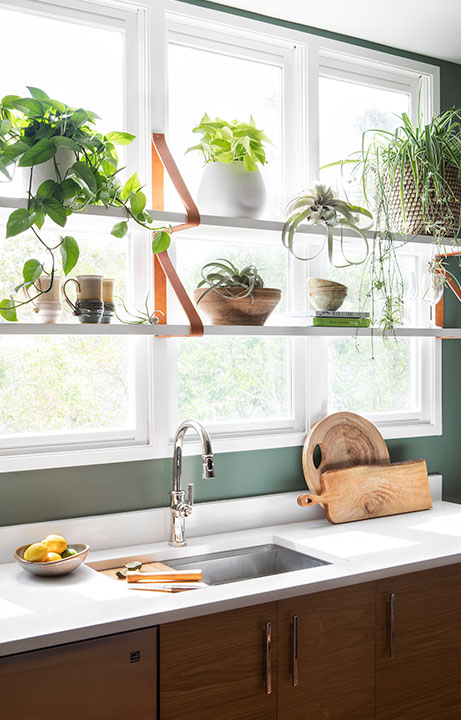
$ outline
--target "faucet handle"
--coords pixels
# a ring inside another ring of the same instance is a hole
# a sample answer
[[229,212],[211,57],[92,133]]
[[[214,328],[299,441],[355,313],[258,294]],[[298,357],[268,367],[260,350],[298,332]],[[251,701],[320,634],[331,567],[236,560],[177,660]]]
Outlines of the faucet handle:
[[188,500],[188,505],[192,508],[194,501],[194,484],[189,482],[188,487],[188,496],[187,494]]

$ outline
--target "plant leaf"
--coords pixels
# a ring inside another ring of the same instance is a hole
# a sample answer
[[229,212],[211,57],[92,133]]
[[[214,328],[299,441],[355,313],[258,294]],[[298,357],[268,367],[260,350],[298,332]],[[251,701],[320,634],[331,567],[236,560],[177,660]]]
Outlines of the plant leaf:
[[31,285],[39,278],[42,273],[43,269],[43,265],[36,259],[32,258],[25,262],[22,273],[24,281],[26,285]]
[[40,164],[54,157],[56,153],[56,147],[54,143],[48,139],[45,138],[40,140],[26,150],[20,159],[18,165],[22,167],[33,166]]
[[168,249],[170,245],[171,239],[170,234],[165,230],[161,229],[154,233],[152,244],[152,249],[154,254],[160,253]]
[[6,236],[7,238],[15,236],[23,232],[31,227],[33,223],[33,217],[31,217],[28,210],[24,208],[19,208],[11,213],[8,219],[6,229]]
[[68,137],[64,136],[55,136],[50,139],[57,146],[61,146],[67,148],[76,152],[80,151],[80,147],[75,141]]
[[126,132],[113,131],[106,134],[106,139],[115,144],[122,145],[126,145],[130,144],[134,140],[136,136]]
[[10,299],[4,299],[0,301],[0,314],[4,319],[8,321],[13,322],[18,320],[15,307],[13,301]]
[[73,164],[71,168],[78,178],[82,180],[91,192],[97,192],[97,182],[93,171],[84,161],[78,161]]
[[60,202],[54,198],[45,198],[43,201],[42,206],[46,214],[57,224],[63,227],[67,221],[67,215],[66,210]]
[[112,235],[118,238],[123,238],[126,234],[128,230],[128,224],[126,221],[122,221],[115,224],[112,229],[111,232]]
[[143,212],[146,205],[146,198],[143,192],[139,191],[130,196],[130,203],[131,209],[134,215],[137,215]]
[[41,197],[46,198],[52,197],[55,191],[59,186],[56,182],[51,179],[49,179],[44,182],[38,187],[36,195]]
[[27,88],[31,94],[32,98],[39,99],[37,100],[49,99],[49,96],[42,90],[36,87],[31,86],[27,86]]
[[79,258],[79,247],[77,241],[71,236],[66,236],[61,239],[61,243],[59,247],[63,271],[66,276],[75,266]]
[[120,193],[120,199],[125,200],[132,194],[137,192],[141,188],[141,184],[137,173],[134,173],[127,181],[123,187],[122,191]]
[[36,116],[43,116],[44,112],[44,106],[39,100],[31,98],[20,98],[9,102],[9,105],[13,107],[23,113],[27,115]]

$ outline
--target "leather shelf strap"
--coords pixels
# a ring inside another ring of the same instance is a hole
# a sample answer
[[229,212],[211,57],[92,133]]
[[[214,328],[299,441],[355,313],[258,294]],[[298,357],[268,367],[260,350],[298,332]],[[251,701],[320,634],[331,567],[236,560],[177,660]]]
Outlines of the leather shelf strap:
[[[173,232],[182,231],[200,225],[200,214],[187,188],[168,147],[163,133],[152,133],[153,148],[157,153],[174,186],[180,197],[186,211],[186,219],[185,223],[172,227]],[[203,323],[184,287],[169,256],[167,250],[155,256],[162,269],[164,274],[169,281],[188,319],[190,327],[189,336],[203,336]],[[166,309],[156,308],[162,310],[166,313]],[[159,281],[157,276],[155,282]]]

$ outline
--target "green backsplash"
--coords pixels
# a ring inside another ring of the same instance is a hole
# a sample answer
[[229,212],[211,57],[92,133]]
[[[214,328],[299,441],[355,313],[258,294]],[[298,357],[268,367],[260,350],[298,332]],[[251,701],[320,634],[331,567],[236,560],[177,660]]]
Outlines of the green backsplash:
[[[168,504],[171,484],[172,463],[170,459],[0,474],[0,526],[62,518],[109,513],[164,506]],[[197,502],[305,489],[301,466],[301,447],[269,450],[220,454],[216,456],[217,479],[204,481],[200,479],[200,461],[198,457],[186,458],[184,462],[184,481],[197,480],[195,487]],[[458,401],[461,405],[460,377],[461,359],[461,341],[452,340],[443,342],[443,435],[429,438],[393,440],[388,443],[393,461],[425,457],[430,471],[444,474],[444,499],[461,502],[460,445],[460,427]],[[263,17],[229,8],[228,12],[389,52],[426,61],[439,66],[441,71],[441,93],[442,109],[461,103],[461,66],[436,60],[304,26]],[[446,318],[451,326],[461,326],[461,306],[451,293],[447,293],[446,306]],[[223,10],[222,6],[195,0],[192,4]]]

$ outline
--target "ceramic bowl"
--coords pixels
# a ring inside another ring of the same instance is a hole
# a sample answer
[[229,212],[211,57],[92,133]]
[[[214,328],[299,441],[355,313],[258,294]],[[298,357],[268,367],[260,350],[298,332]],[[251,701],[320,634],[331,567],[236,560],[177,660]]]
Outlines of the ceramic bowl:
[[347,295],[347,286],[331,281],[321,279],[311,278],[308,281],[308,295],[311,305],[316,309],[320,311],[337,311],[343,303]]
[[27,571],[36,575],[54,577],[67,574],[73,571],[85,561],[89,551],[89,546],[85,544],[69,544],[68,547],[76,550],[76,554],[67,558],[55,561],[41,563],[26,561],[24,558],[24,552],[29,547],[30,543],[19,547],[15,550],[14,555],[15,560]]
[[218,293],[213,290],[204,295],[206,288],[194,289],[194,298],[199,310],[209,317],[213,325],[247,325],[262,326],[280,301],[281,297],[281,290],[274,288],[253,288],[253,301],[250,296],[244,297],[239,297],[242,293],[242,287],[232,287]]
[[334,291],[338,291],[347,292],[347,286],[337,282],[321,278],[308,278],[308,289],[317,289],[321,288],[323,289],[328,288]]

